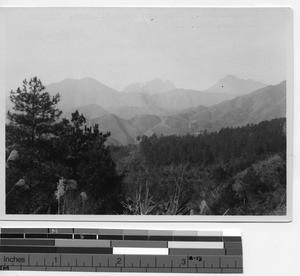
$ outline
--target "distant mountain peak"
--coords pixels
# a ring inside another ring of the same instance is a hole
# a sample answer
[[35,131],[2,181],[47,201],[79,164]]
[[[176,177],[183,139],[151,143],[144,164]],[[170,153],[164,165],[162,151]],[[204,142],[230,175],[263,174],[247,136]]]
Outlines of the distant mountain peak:
[[175,89],[175,85],[172,81],[167,79],[168,80],[163,81],[163,80],[159,78],[156,78],[151,80],[144,83],[144,84],[139,82],[137,83],[130,84],[124,88],[124,92],[131,92],[140,93],[155,94],[162,93]]
[[229,74],[223,78],[223,80],[226,79],[236,79],[240,80],[241,79],[236,76],[231,74]]
[[262,88],[268,86],[260,81],[256,81],[252,79],[242,79],[230,74],[220,80],[214,85],[208,89],[206,90],[209,92],[219,93],[223,93],[239,95],[248,94],[254,91]]
[[78,79],[68,78],[64,79],[61,81],[52,83],[46,86],[51,88],[54,86],[59,86],[66,87],[64,86],[73,87],[99,87],[111,89],[113,88],[110,88],[104,84],[93,78],[89,77],[86,77]]
[[89,77],[85,77],[77,80],[80,82],[88,82],[101,83],[99,81],[93,78]]

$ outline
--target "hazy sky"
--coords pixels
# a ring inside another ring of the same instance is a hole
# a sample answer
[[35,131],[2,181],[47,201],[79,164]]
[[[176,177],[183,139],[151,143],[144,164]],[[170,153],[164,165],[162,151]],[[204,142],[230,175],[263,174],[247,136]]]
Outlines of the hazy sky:
[[4,73],[5,86],[10,90],[20,86],[23,79],[37,75],[45,84],[60,81],[66,78],[76,78],[91,77],[113,88],[121,90],[127,85],[134,82],[144,82],[157,77],[172,80],[177,87],[197,89],[205,89],[228,74],[232,74],[242,78],[252,78],[268,84],[274,84],[286,79],[286,60],[287,50],[292,42],[288,40],[288,30],[291,26],[291,14],[289,9],[188,9],[184,8],[176,9],[107,8],[77,9],[66,8],[22,9],[1,10],[4,17],[4,34],[0,34],[4,40],[5,52]]

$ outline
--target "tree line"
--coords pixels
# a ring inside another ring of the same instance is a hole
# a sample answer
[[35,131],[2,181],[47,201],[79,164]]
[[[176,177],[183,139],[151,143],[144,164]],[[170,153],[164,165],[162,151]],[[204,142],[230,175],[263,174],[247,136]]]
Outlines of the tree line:
[[140,148],[148,164],[152,166],[158,166],[185,163],[195,163],[203,166],[207,166],[217,163],[233,165],[227,168],[229,173],[234,173],[254,162],[264,158],[269,155],[279,152],[286,152],[286,136],[284,130],[286,122],[285,118],[272,119],[274,120],[260,122],[259,124],[250,124],[239,127],[223,128],[215,132],[205,132],[196,136],[192,135],[179,136],[177,135],[159,137],[155,134],[149,137],[145,136],[141,137]]
[[123,185],[126,196],[125,207],[129,214],[154,214],[185,215],[189,214],[212,215],[259,215],[286,214],[286,147],[285,118],[280,118],[235,128],[224,128],[217,132],[180,136],[142,136],[138,146],[111,147],[112,158],[116,161],[118,174],[123,175]]

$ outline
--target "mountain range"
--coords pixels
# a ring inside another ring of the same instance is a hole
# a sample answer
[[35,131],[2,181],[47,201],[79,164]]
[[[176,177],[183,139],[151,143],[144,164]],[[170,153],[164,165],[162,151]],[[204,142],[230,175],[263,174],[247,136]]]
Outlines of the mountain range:
[[195,112],[189,119],[191,132],[197,132],[205,130],[214,131],[224,127],[235,127],[253,123],[258,123],[264,120],[270,120],[274,118],[286,117],[286,80],[276,85],[271,85],[257,90],[249,94],[237,97],[229,101],[225,101],[219,104],[206,108],[201,108],[200,112]]
[[[176,88],[172,85],[166,85],[166,82],[154,80],[147,83],[142,87],[148,87],[139,91],[135,89],[131,90],[127,89],[126,93],[117,91],[91,78],[78,79],[67,79],[57,83],[53,83],[47,86],[47,91],[51,94],[59,93],[61,96],[61,100],[57,106],[63,110],[70,110],[79,106],[86,105],[94,103],[106,109],[111,109],[118,114],[123,112],[117,109],[124,109],[124,106],[129,107],[135,109],[139,108],[148,109],[150,114],[158,112],[158,109],[162,109],[170,111],[179,110],[185,108],[195,107],[199,105],[203,105],[208,106],[216,104],[234,97],[234,95],[224,93],[200,91]],[[155,89],[150,92],[149,87],[155,87]],[[172,88],[166,91],[166,87]],[[128,108],[125,112],[129,112]]]
[[[124,145],[137,143],[137,137],[143,135],[171,135],[198,134],[205,130],[210,131],[216,131],[223,127],[234,127],[286,116],[286,81],[273,85],[268,85],[252,80],[245,80],[229,75],[224,78],[208,89],[203,91],[178,88],[170,81],[163,81],[159,79],[155,79],[144,84],[140,83],[128,85],[121,93],[91,78],[86,78],[78,80],[68,79],[47,86],[45,90],[51,94],[58,93],[62,96],[58,106],[63,112],[62,117],[70,118],[73,111],[77,110],[85,116],[88,125],[99,124],[100,130],[104,132],[110,132],[109,142],[113,144]],[[11,106],[7,105],[7,110]]]
[[205,130],[210,131],[216,131],[223,127],[235,127],[286,116],[286,82],[284,81],[276,85],[270,85],[254,91],[248,94],[239,96],[229,100],[210,106],[199,105],[194,107],[191,103],[189,108],[183,108],[179,110],[165,109],[156,106],[136,107],[129,106],[104,108],[96,104],[83,105],[76,108],[65,114],[66,118],[70,118],[71,114],[76,109],[85,116],[89,125],[99,124],[101,131],[106,132],[111,132],[110,143],[121,145],[132,144],[137,143],[137,137],[143,135],[149,136],[153,134],[162,135],[170,135],[199,134]]

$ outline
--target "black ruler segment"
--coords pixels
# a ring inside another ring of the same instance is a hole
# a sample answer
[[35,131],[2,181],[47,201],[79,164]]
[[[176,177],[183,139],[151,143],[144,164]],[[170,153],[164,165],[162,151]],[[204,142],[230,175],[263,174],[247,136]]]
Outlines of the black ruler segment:
[[242,248],[239,248],[235,249],[225,249],[226,251],[226,255],[242,255]]
[[0,239],[0,247],[1,245],[6,246],[25,246],[23,245],[32,246],[55,246],[55,240],[47,239]]
[[1,228],[1,233],[9,234],[10,233],[22,233],[23,235],[24,231],[24,228]]
[[173,235],[172,240],[177,241],[197,241],[197,238],[199,237],[195,236],[174,236]]
[[240,236],[236,236],[228,237],[224,236],[223,239],[224,242],[241,242],[241,237]]
[[25,236],[25,238],[36,239],[46,239],[48,238],[48,234],[45,234],[41,233],[43,234],[37,233],[26,233]]
[[123,240],[123,235],[98,235],[98,239],[107,240]]
[[111,254],[113,253],[113,249],[112,248],[108,248],[100,247],[99,248],[95,247],[87,248],[89,247],[57,247],[56,249],[56,253],[69,253],[88,254],[93,254],[91,253],[100,254]]
[[203,249],[185,248],[178,248],[180,249],[175,248],[171,248],[170,250],[169,248],[169,255],[185,255],[189,254],[198,255],[225,255],[225,249]]
[[3,239],[11,239],[15,238],[13,239],[20,238],[24,238],[24,234],[22,233],[11,233],[13,234],[7,233],[2,233],[1,235],[0,233],[0,238]]
[[124,240],[148,240],[148,236],[140,235],[125,235],[124,238]]
[[215,231],[187,231],[120,229],[98,229],[54,228],[0,228],[0,270],[60,271],[107,272],[142,272],[165,273],[243,273],[243,253],[241,236],[229,232]]
[[47,228],[1,228],[1,233],[32,233],[48,233],[49,231],[49,229]]
[[73,237],[73,235],[71,234],[48,234],[32,233],[26,233],[25,236],[25,238],[38,239],[72,239]]
[[166,241],[170,241],[174,240],[174,237],[172,236],[149,236],[149,240],[159,240]]
[[98,254],[112,254],[113,252],[113,248],[109,247],[110,248],[98,247],[55,247],[51,246],[47,247],[41,246],[0,246],[0,252],[15,252],[20,253],[24,252],[33,253],[70,253],[91,254],[93,253]]
[[74,234],[74,239],[97,239],[97,235],[87,234]]
[[56,248],[54,247],[48,246],[50,247],[39,246],[41,247],[33,246],[0,246],[0,252],[7,252],[26,253],[26,252],[31,253],[56,253]]
[[71,234],[48,234],[47,238],[50,239],[72,239],[73,237],[73,235]]

